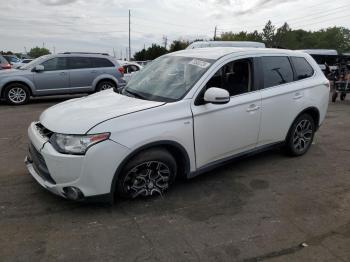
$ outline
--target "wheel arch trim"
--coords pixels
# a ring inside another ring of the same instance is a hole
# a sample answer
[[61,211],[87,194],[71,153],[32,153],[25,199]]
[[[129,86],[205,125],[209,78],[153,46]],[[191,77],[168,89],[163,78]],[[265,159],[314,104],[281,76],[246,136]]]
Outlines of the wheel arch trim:
[[286,141],[290,133],[292,127],[294,123],[297,119],[299,117],[303,114],[307,112],[308,111],[314,111],[317,115],[317,122],[315,122],[315,133],[319,127],[320,117],[320,112],[317,107],[313,106],[311,106],[304,109],[298,114],[297,115],[293,120],[290,126],[286,135],[286,137],[285,139]]
[[149,143],[137,148],[130,153],[122,160],[117,169],[113,177],[111,185],[110,194],[111,192],[111,197],[114,198],[116,187],[116,185],[119,175],[126,164],[135,156],[139,153],[145,150],[158,147],[165,147],[170,146],[180,151],[183,158],[185,162],[184,165],[184,169],[186,177],[190,174],[190,159],[188,153],[184,147],[180,144],[177,142],[169,140],[161,140],[163,141],[158,141]]
[[119,86],[119,82],[118,79],[111,75],[107,74],[104,74],[100,75],[93,80],[93,85],[92,83],[93,89],[94,90],[96,90],[98,83],[103,80],[107,80],[112,81],[118,86]]

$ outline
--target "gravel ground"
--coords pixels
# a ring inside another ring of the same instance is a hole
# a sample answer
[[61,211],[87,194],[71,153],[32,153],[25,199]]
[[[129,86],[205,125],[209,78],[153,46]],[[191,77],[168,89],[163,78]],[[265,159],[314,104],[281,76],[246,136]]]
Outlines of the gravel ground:
[[195,261],[350,261],[350,99],[330,105],[326,121],[316,135],[314,144],[306,156],[298,158],[290,158],[275,150],[236,161],[194,179],[180,182],[163,198],[130,201],[120,200],[113,206],[75,203],[57,197],[42,189],[27,172],[23,162],[27,148],[26,130],[30,122],[38,119],[39,115],[45,108],[62,101],[66,98],[37,99],[26,106],[13,107],[0,104],[0,243],[0,261]]

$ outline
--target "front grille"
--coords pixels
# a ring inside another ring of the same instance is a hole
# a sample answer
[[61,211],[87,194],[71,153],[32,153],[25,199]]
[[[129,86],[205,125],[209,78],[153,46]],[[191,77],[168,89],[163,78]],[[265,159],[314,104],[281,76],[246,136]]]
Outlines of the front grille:
[[46,128],[40,123],[39,122],[35,124],[36,127],[40,134],[44,137],[50,139],[50,138],[53,134],[54,133],[50,130]]
[[39,175],[46,181],[50,182],[52,184],[56,184],[56,183],[51,176],[49,172],[45,161],[43,157],[31,143],[29,146],[29,159],[31,163],[32,161],[33,167],[38,174]]

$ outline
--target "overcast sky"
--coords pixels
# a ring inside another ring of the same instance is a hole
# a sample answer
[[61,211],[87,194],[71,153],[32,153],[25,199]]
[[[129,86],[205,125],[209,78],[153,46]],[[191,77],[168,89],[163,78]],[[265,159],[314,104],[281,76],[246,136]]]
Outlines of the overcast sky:
[[107,52],[113,54],[113,47],[118,57],[122,51],[124,57],[128,43],[128,10],[131,9],[132,20],[131,27],[132,53],[153,43],[163,44],[163,36],[167,36],[170,42],[176,39],[189,39],[204,38],[208,39],[213,37],[215,25],[218,25],[218,34],[224,31],[246,31],[261,30],[269,18],[278,27],[286,20],[292,28],[302,28],[308,30],[315,30],[332,26],[342,26],[350,28],[350,20],[349,16],[350,4],[349,0],[205,0],[64,0],[0,0],[0,50],[10,50],[23,53],[25,46],[28,50],[34,46],[44,46],[53,52],[55,47],[56,52],[73,51]]

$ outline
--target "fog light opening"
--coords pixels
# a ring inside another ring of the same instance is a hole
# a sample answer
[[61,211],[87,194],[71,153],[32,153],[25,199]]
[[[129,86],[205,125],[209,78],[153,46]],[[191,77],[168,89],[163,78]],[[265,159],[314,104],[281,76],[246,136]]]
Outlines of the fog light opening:
[[84,196],[80,189],[75,187],[67,187],[63,188],[63,190],[67,198],[71,200],[79,200],[83,199]]

